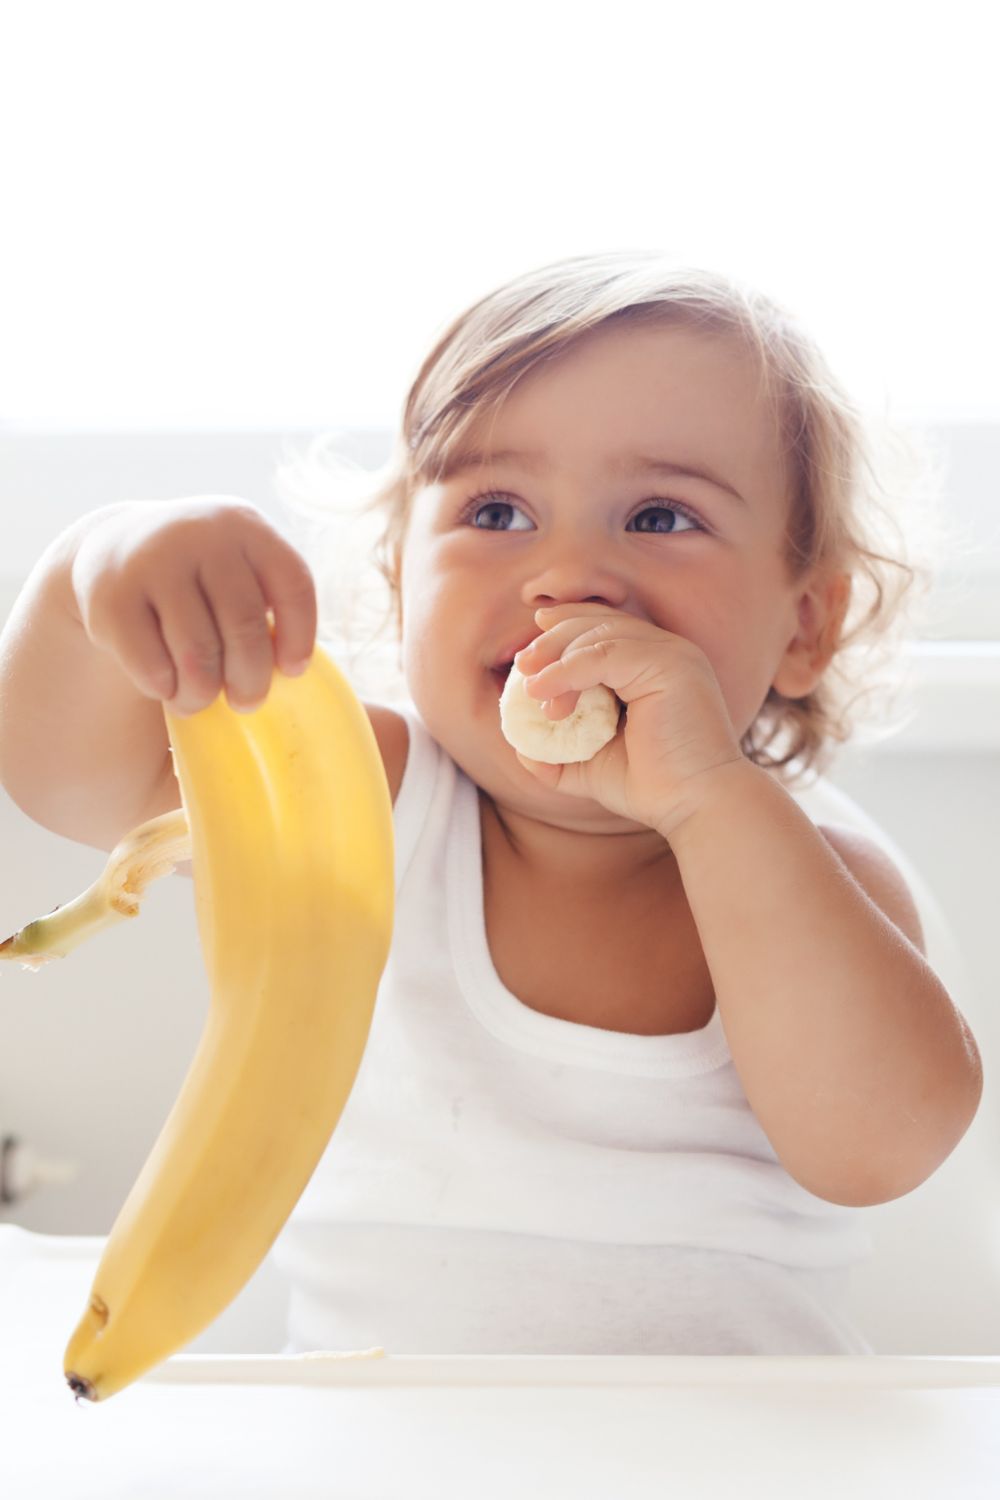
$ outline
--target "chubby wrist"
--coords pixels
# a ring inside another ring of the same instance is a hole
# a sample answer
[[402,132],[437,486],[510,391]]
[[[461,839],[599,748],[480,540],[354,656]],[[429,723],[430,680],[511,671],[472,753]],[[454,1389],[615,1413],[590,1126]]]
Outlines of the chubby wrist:
[[733,805],[740,805],[748,798],[760,794],[764,786],[773,787],[773,780],[766,771],[741,755],[738,759],[728,761],[701,771],[686,784],[682,795],[664,818],[656,824],[657,830],[679,856],[686,843],[702,838],[705,832]]

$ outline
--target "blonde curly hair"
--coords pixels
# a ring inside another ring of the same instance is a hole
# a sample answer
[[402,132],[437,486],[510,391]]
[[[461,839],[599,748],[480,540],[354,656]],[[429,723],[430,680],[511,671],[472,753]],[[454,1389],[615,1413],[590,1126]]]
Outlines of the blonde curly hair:
[[[403,551],[412,498],[417,489],[440,479],[472,424],[501,405],[521,377],[603,325],[679,322],[738,338],[757,359],[762,391],[773,409],[793,485],[785,551],[793,579],[818,565],[849,577],[850,601],[829,666],[812,693],[793,701],[772,689],[741,743],[746,757],[792,783],[825,770],[835,749],[853,734],[865,698],[884,697],[891,684],[878,673],[894,657],[913,584],[930,581],[930,568],[909,557],[901,526],[883,496],[870,428],[815,344],[786,308],[754,288],[720,272],[675,265],[658,251],[616,251],[559,260],[505,282],[454,318],[422,363],[407,395],[392,454],[379,474],[353,472],[326,449],[330,439],[320,439],[307,461],[336,474],[342,489],[353,487],[356,508],[379,522],[374,564],[389,590],[389,610],[398,644],[402,627],[400,581]],[[278,469],[278,491],[301,510],[303,467],[295,458]],[[900,431],[887,437],[907,463],[915,451]]]

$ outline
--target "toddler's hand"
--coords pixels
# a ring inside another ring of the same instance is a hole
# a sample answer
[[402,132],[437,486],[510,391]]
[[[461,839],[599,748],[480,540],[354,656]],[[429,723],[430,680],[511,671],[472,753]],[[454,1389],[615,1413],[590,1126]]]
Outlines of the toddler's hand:
[[[187,715],[209,705],[223,688],[232,707],[254,709],[266,698],[274,667],[290,675],[304,669],[313,651],[317,626],[316,586],[305,561],[252,505],[234,498],[212,496],[168,501],[134,502],[109,506],[82,533],[72,561],[72,587],[82,624],[92,643],[112,654],[143,695],[163,701],[175,714]],[[273,612],[273,636],[267,611]]]
[[694,643],[626,613],[603,605],[572,603],[536,611],[535,620],[544,633],[515,659],[526,679],[525,690],[532,699],[549,701],[548,716],[559,719],[572,711],[581,692],[603,683],[627,706],[625,720],[617,735],[588,760],[569,764],[549,764],[517,757],[541,783],[572,795],[593,798],[609,810],[662,832],[665,838],[693,806],[695,786],[704,773],[744,760],[718,680],[707,657]]

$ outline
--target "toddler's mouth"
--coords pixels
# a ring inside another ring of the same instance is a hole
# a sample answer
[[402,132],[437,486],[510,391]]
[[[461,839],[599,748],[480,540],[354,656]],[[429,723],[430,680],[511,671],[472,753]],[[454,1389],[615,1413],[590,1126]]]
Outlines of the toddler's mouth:
[[497,688],[498,697],[501,695],[508,679],[514,658],[517,654],[535,641],[541,633],[537,627],[533,630],[527,631],[519,637],[508,637],[500,657],[489,670]]

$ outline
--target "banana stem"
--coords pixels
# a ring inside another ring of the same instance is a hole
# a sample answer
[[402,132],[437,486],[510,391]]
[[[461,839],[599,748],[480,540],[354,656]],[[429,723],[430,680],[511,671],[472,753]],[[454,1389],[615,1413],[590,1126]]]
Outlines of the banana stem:
[[139,914],[138,898],[152,881],[172,872],[177,864],[191,857],[190,833],[183,808],[147,821],[125,835],[113,849],[99,878],[76,899],[27,924],[0,945],[0,959],[15,959],[28,969],[37,969],[47,960],[64,956],[99,931],[124,918]]

